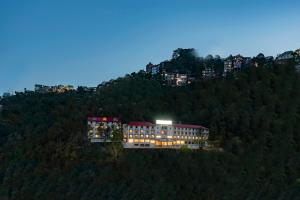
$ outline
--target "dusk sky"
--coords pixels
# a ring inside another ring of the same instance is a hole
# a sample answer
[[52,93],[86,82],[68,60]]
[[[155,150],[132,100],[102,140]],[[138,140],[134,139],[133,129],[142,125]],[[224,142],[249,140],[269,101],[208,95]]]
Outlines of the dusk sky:
[[64,1],[60,0],[19,0],[0,0],[0,94],[7,91],[20,91],[25,88],[32,89],[35,83],[51,85],[64,84],[96,86],[100,83],[144,68],[149,61],[156,63],[170,58],[173,50],[177,48],[195,48],[201,57],[210,54],[226,57],[230,54],[236,54],[240,53],[245,56],[255,56],[262,51],[266,55],[274,56],[285,51],[300,48],[300,0],[271,0],[267,1],[257,0],[218,0],[118,0],[79,1],[75,0]]

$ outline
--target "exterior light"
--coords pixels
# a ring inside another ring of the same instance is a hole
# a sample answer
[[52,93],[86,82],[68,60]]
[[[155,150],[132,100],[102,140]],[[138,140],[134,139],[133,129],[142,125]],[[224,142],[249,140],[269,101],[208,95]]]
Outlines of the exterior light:
[[172,121],[170,120],[156,120],[156,124],[165,125],[172,125]]

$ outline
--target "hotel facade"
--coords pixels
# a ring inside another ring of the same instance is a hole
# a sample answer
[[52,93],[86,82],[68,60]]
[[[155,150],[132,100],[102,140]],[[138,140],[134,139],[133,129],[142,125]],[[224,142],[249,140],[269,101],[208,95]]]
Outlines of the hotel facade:
[[88,127],[88,138],[92,143],[97,142],[112,142],[112,141],[114,137],[114,132],[120,130],[121,128],[121,123],[119,119],[115,117],[88,117],[87,123]]
[[123,125],[123,144],[124,148],[180,148],[184,146],[191,149],[198,149],[207,146],[207,142],[209,134],[209,129],[202,126],[197,125],[181,124],[173,124],[172,121],[166,120],[156,120],[156,123],[154,124],[150,122],[132,122]]

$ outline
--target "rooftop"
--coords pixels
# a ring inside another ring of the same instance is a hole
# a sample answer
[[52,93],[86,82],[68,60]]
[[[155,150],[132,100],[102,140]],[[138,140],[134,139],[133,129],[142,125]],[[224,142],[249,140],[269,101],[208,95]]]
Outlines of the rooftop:
[[198,128],[206,129],[208,128],[198,125],[184,124],[174,124],[174,127],[179,128],[193,128],[197,129]]
[[118,118],[114,117],[99,117],[89,116],[88,119],[88,121],[104,122],[118,122],[119,120]]
[[144,122],[132,121],[134,122],[129,122],[128,125],[131,126],[152,126],[155,125],[150,122]]

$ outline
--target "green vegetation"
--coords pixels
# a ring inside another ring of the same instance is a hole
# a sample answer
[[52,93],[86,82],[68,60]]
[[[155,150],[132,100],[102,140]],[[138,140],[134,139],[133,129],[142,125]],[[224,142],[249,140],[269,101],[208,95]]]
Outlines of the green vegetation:
[[[153,78],[143,72],[135,73],[109,82],[97,89],[97,93],[71,92],[63,94],[38,94],[18,95],[1,99],[3,109],[0,115],[0,199],[157,199],[198,199],[213,200],[246,199],[250,200],[263,199],[281,200],[286,199],[295,200],[300,198],[300,76],[296,73],[292,64],[280,65],[264,65],[260,62],[260,67],[249,67],[234,78],[207,80],[199,80],[189,86],[179,87],[162,86],[159,79]],[[174,150],[123,150],[119,143],[107,144],[90,144],[87,140],[86,119],[88,115],[120,116],[123,122],[134,120],[153,120],[157,117],[171,117],[176,121],[200,124],[210,128],[211,140],[218,140],[225,152]]]

